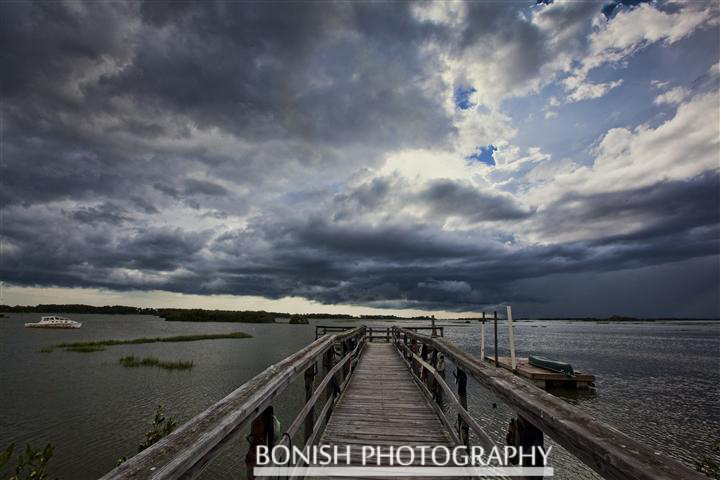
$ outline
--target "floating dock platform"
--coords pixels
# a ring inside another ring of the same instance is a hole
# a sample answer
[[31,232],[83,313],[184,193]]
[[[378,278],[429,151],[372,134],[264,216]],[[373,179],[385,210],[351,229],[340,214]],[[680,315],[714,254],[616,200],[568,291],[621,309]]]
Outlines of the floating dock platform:
[[[515,373],[519,376],[526,379],[541,388],[564,388],[587,389],[594,388],[595,375],[578,371],[572,376],[549,370],[529,364],[528,358],[517,357],[516,360],[516,369]],[[499,357],[498,362],[500,367],[512,371],[511,362],[511,357]],[[486,355],[485,360],[494,366],[495,359]]]

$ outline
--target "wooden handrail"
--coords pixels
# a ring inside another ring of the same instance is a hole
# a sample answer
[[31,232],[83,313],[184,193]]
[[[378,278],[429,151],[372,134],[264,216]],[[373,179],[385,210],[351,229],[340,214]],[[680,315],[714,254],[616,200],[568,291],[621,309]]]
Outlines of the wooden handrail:
[[[365,346],[367,337],[364,335],[351,352],[345,354],[328,372],[315,389],[312,395],[290,425],[287,430],[283,433],[282,438],[277,444],[289,447],[291,443],[290,439],[296,434],[301,426],[325,391],[333,377],[349,362],[351,362],[359,356]],[[332,394],[327,400],[324,405],[319,416],[315,421],[312,433],[305,443],[304,447],[313,445],[328,413],[339,398]],[[341,393],[349,382],[352,371],[352,364],[351,370],[340,387]],[[295,472],[290,480],[296,478]],[[266,477],[256,477],[257,480]]]
[[[313,394],[295,418],[292,423],[285,432],[291,437],[297,433],[305,418],[316,403],[321,397],[325,389],[329,384],[332,378],[340,369],[344,367],[346,363],[359,354],[364,343],[361,341],[354,349],[337,362],[321,381],[316,388]],[[277,445],[286,445],[289,443],[286,436]]]
[[365,327],[361,326],[345,332],[329,336],[324,336],[278,363],[269,367],[218,402],[184,424],[172,433],[104,475],[100,480],[154,479],[163,480],[187,479],[196,477],[209,462],[213,458],[259,414],[272,403],[273,399],[289,385],[294,378],[316,362],[337,342],[365,335]]
[[[315,325],[315,337],[317,339],[329,333],[343,332],[357,327],[333,325]],[[376,338],[389,338],[393,329],[398,327],[394,326],[368,326],[367,328],[370,333],[374,331],[385,333],[387,335],[375,335]],[[409,326],[405,328],[415,331],[434,331],[439,336],[444,336],[444,326]]]
[[[403,352],[409,355],[421,366],[432,375],[434,380],[439,385],[452,401],[454,407],[463,418],[478,436],[483,447],[489,449],[495,446],[495,442],[491,439],[480,425],[460,403],[452,390],[435,368],[424,360],[403,343],[397,341],[396,347]],[[422,382],[422,378],[417,376],[411,367],[410,372],[418,381]]]
[[668,457],[661,455],[611,426],[595,418],[578,408],[517,377],[505,369],[493,367],[464,351],[446,339],[419,334],[404,328],[396,328],[396,338],[401,335],[432,347],[442,353],[494,394],[518,414],[548,435],[580,460],[606,479],[627,480],[670,480],[683,479],[708,480],[705,476]]

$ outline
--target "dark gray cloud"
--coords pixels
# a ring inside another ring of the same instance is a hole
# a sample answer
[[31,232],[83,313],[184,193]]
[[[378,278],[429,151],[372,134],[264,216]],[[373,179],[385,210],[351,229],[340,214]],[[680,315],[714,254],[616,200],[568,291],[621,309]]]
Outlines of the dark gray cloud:
[[431,212],[436,216],[445,217],[461,216],[471,223],[487,221],[514,220],[520,220],[530,216],[532,212],[522,209],[510,196],[502,196],[481,191],[469,184],[463,184],[448,180],[437,180],[429,184],[427,188],[420,192],[419,196],[422,201],[427,204]]
[[[541,206],[524,204],[514,195],[456,179],[417,180],[376,173],[388,152],[451,145],[457,133],[438,88],[441,64],[432,47],[457,56],[474,49],[506,47],[508,61],[499,66],[510,90],[531,83],[554,57],[558,37],[580,48],[578,33],[602,6],[581,2],[547,9],[544,28],[524,20],[513,2],[469,3],[468,19],[459,30],[415,18],[413,2],[176,2],[113,3],[7,2],[0,4],[3,26],[0,30],[0,91],[3,97],[3,137],[0,185],[2,259],[0,279],[16,285],[90,287],[278,297],[299,296],[323,302],[402,308],[465,310],[509,301],[542,306],[551,296],[551,287],[522,288],[561,276],[611,275],[627,270],[677,264],[687,276],[699,260],[717,261],[720,189],[717,172],[641,188],[594,194],[573,193]],[[605,230],[606,223],[627,223],[627,230]],[[547,24],[570,34],[549,37]],[[520,239],[528,231],[547,241]],[[456,220],[462,228],[447,229],[447,219]],[[557,240],[568,232],[583,240]]]

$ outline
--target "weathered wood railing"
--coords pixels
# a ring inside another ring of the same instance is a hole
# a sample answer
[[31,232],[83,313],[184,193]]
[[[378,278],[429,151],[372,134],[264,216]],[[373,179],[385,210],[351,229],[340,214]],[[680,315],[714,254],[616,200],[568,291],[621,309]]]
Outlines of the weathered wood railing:
[[[372,326],[367,327],[368,338],[369,342],[375,339],[390,342],[392,338],[392,334],[393,326],[384,327]],[[315,325],[315,337],[316,339],[328,334],[343,332],[350,330],[355,327],[345,326],[340,326],[334,325],[330,326],[326,325]],[[444,326],[409,326],[405,328],[415,331],[426,331],[435,336],[444,336]]]
[[[340,393],[348,384],[358,358],[367,340],[367,329],[363,326],[320,337],[311,344],[262,372],[152,446],[121,464],[104,476],[102,480],[140,479],[169,480],[195,478],[222,450],[250,424],[250,446],[246,460],[250,479],[254,461],[255,446],[262,444],[270,446],[281,443],[285,444],[304,426],[304,444],[311,444],[316,441]],[[305,374],[305,404],[285,433],[276,432],[272,406],[273,401],[299,374]],[[314,380],[320,361],[326,373],[315,389]],[[316,403],[324,397],[326,402],[315,417]]]
[[[468,411],[466,391],[467,374],[512,409],[518,416],[519,423],[548,435],[572,454],[603,477],[608,479],[645,480],[707,479],[708,478],[636,441],[613,427],[598,420],[579,409],[535,386],[522,380],[503,368],[496,368],[465,352],[444,338],[423,335],[408,329],[395,327],[393,331],[393,342],[406,360],[414,378],[426,395],[441,403],[440,390],[445,393],[458,413],[458,421],[453,428],[444,412],[439,415],[442,422],[450,429],[457,444],[468,444],[470,428],[476,433],[482,446],[489,447],[494,443]],[[444,380],[442,372],[436,369],[439,353],[455,364],[458,388],[458,398]]]

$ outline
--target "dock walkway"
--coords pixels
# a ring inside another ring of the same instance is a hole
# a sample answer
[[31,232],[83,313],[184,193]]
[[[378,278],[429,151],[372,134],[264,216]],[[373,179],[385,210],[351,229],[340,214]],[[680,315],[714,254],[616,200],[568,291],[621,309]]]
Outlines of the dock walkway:
[[[393,345],[388,343],[368,343],[347,389],[343,394],[332,414],[320,441],[323,445],[337,445],[343,452],[347,445],[351,447],[351,465],[361,465],[362,446],[380,447],[386,452],[390,445],[396,448],[404,445],[414,447],[415,453],[413,465],[420,465],[420,453],[415,447],[444,445],[450,449],[454,447],[443,425],[408,372],[408,368]],[[385,466],[389,464],[389,460],[383,457],[380,464]],[[375,459],[371,458],[371,465],[375,465]],[[407,458],[407,454],[400,457]]]

